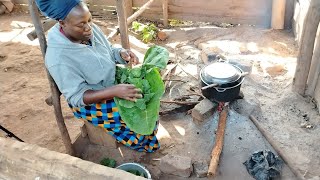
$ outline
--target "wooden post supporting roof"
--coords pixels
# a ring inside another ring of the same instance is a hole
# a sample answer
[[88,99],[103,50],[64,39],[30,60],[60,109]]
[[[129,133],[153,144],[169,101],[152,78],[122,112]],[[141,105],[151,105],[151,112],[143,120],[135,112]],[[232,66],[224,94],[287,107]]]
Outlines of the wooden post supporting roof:
[[[307,95],[314,97],[315,96],[315,92],[317,84],[319,79],[320,73],[320,37],[318,37],[317,40],[316,46],[314,50],[314,52],[312,57],[312,61],[309,73],[307,85],[306,94]],[[317,30],[320,31],[320,29]]]
[[133,4],[133,0],[126,0],[126,1],[125,5],[127,18],[133,14],[133,7],[132,9]]
[[126,49],[130,49],[130,47],[128,33],[127,18],[125,8],[125,0],[116,0],[117,8],[118,19],[120,34],[122,47]]
[[168,0],[162,0],[163,15],[163,23],[164,27],[168,27]]
[[[137,11],[133,14],[131,16],[132,4],[132,0],[116,0],[116,2],[118,17],[119,30],[120,34],[122,47],[126,49],[130,49],[130,46],[128,34],[128,24],[130,24],[147,9],[148,9],[155,0],[150,0],[146,3]],[[129,15],[131,15],[130,17],[126,17]],[[117,32],[113,33],[116,34],[116,33]],[[129,13],[131,14],[126,14]]]
[[[54,112],[58,126],[59,129],[62,136],[62,139],[66,149],[66,152],[71,155],[74,155],[74,150],[72,146],[70,137],[68,131],[64,122],[64,119],[62,113],[60,101],[60,96],[61,94],[57,86],[54,81],[50,75],[47,70],[47,75],[49,82],[52,95],[52,101],[54,108]],[[47,45],[45,36],[44,32],[38,11],[38,9],[34,1],[35,0],[30,0],[28,1],[29,5],[29,8],[32,20],[35,27],[36,32],[40,45],[43,58],[45,58],[46,51]]]
[[274,29],[284,29],[285,18],[285,14],[286,0],[273,0],[272,6],[272,10],[271,27]]
[[311,0],[310,6],[304,22],[304,25],[301,38],[301,43],[299,49],[299,54],[298,54],[296,70],[293,85],[293,90],[302,95],[305,95],[306,86],[312,58],[314,49],[314,45],[318,26],[319,25],[320,17],[320,1],[318,0]]

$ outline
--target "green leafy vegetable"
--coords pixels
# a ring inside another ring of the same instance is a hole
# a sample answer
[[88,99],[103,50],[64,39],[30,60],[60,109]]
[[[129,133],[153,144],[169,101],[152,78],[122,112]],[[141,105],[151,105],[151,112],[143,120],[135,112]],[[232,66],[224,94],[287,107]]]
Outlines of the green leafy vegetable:
[[116,161],[113,159],[105,158],[101,160],[100,163],[100,164],[108,167],[115,168],[116,164]]
[[129,128],[137,133],[144,135],[148,135],[152,133],[155,127],[156,123],[158,119],[160,106],[160,100],[164,92],[165,87],[158,69],[164,69],[168,62],[169,56],[169,52],[165,48],[158,46],[154,46],[150,47],[145,55],[143,64],[139,67],[135,67],[131,69],[127,67],[123,68],[117,66],[116,75],[116,84],[124,83],[133,84],[142,91],[143,98],[139,99],[135,102],[129,101],[124,99],[116,98],[115,99],[120,114],[123,120]]
[[154,66],[159,67],[157,68],[164,69],[167,65],[169,56],[169,52],[164,48],[160,46],[154,46],[150,48],[149,48],[146,53],[145,55],[143,64]]
[[132,28],[135,32],[139,34],[144,42],[149,42],[155,39],[156,39],[157,32],[159,31],[157,27],[153,24],[152,23],[144,24],[140,23],[136,21],[135,20],[132,24]]

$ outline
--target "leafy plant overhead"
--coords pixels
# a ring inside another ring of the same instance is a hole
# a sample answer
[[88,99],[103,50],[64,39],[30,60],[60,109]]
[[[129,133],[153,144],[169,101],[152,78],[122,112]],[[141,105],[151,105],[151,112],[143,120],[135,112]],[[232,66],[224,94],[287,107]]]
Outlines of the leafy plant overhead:
[[117,67],[116,74],[116,84],[132,84],[141,90],[143,97],[135,102],[129,101],[124,99],[116,98],[115,99],[120,114],[123,120],[130,129],[139,134],[148,135],[152,133],[154,129],[159,116],[160,100],[164,92],[165,87],[158,69],[164,69],[168,63],[169,57],[169,52],[165,48],[158,46],[153,46],[149,48],[145,55],[143,64],[139,66],[134,67],[131,69],[128,67]]
[[151,23],[149,24],[143,24],[136,21],[135,20],[132,24],[132,28],[135,32],[139,34],[144,42],[149,42],[155,39],[157,35],[158,29],[155,25]]

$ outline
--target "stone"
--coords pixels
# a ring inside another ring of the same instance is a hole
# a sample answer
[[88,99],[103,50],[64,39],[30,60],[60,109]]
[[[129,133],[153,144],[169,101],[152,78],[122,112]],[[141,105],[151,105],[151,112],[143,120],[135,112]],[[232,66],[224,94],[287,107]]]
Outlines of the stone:
[[203,123],[207,119],[212,115],[213,115],[214,111],[217,106],[217,103],[214,103],[212,102],[208,99],[203,99],[202,101],[195,106],[192,110],[191,117],[192,115],[193,121],[194,123],[199,124]]
[[96,127],[94,126],[90,123],[86,121],[85,122],[85,127],[87,131],[87,134],[91,143],[108,147],[109,148],[117,148],[117,144],[115,138],[108,134],[107,133],[104,129],[100,127]]
[[87,128],[86,128],[85,124],[81,125],[80,128],[81,136],[84,138],[88,136]]
[[221,54],[219,50],[217,50],[210,48],[206,48],[202,50],[200,54],[201,60],[202,60],[204,64],[208,64],[212,62],[216,61],[220,59],[224,59],[226,58],[222,55]]
[[187,178],[188,177],[191,175],[193,169],[192,166],[192,161],[190,157],[186,157],[175,155],[171,155],[169,154],[161,158],[160,163],[160,169],[163,173],[168,174],[174,175]]
[[156,165],[148,165],[150,166],[146,166],[146,167],[149,171],[151,175],[153,180],[159,180],[161,177],[162,173],[158,166]]
[[197,177],[200,178],[207,177],[208,168],[208,164],[205,162],[196,162],[193,164],[194,170],[194,171]]
[[76,138],[72,140],[72,146],[75,152],[75,157],[81,157],[83,153],[83,152],[87,149],[83,147],[88,147],[89,143],[90,145],[89,139],[86,135],[86,137],[83,137],[81,131],[76,137]]
[[284,65],[282,64],[277,64],[270,67],[266,67],[265,69],[266,71],[269,75],[274,77],[275,76],[281,75],[287,72],[287,71]]
[[167,33],[163,31],[160,31],[157,33],[157,37],[162,41],[166,40],[168,38],[168,34]]

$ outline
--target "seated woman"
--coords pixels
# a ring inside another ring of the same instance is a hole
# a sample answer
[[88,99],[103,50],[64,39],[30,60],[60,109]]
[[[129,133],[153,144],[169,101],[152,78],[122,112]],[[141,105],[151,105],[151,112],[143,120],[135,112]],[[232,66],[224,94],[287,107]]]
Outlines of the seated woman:
[[103,33],[95,24],[91,22],[92,18],[90,13],[86,5],[78,0],[58,0],[54,1],[42,0],[35,0],[42,13],[49,17],[59,21],[48,33],[48,45],[45,60],[46,66],[61,92],[65,97],[76,118],[84,119],[96,126],[102,127],[119,142],[129,147],[138,151],[153,152],[161,147],[156,137],[157,129],[157,124],[152,134],[148,135],[141,135],[134,132],[129,129],[121,118],[113,98],[117,97],[133,101],[142,96],[138,89],[133,85],[127,84],[122,84],[114,85],[115,79],[115,67],[116,63],[125,63],[130,60],[131,62],[138,63],[138,59],[132,51],[120,48],[113,48],[108,41]]

